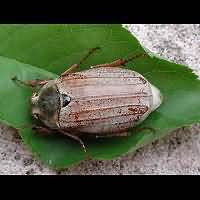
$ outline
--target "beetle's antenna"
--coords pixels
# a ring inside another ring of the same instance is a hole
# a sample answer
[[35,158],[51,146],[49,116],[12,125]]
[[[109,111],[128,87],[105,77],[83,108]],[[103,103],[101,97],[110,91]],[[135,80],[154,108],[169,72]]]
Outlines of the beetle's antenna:
[[28,82],[24,81],[23,81],[17,78],[17,76],[14,76],[10,79],[21,84],[25,86],[33,88],[34,86],[30,83],[27,81]]
[[41,80],[37,79],[33,80],[23,81],[17,78],[17,76],[14,76],[10,79],[12,80],[28,87],[33,89],[37,87],[38,86],[42,86],[46,84],[49,80]]

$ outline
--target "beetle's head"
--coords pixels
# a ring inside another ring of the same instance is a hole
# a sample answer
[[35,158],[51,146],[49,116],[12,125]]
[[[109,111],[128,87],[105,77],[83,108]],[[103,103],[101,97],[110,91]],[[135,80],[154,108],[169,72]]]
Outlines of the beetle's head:
[[39,91],[39,92],[33,94],[31,101],[32,103],[32,113],[33,117],[42,122],[47,126],[50,127],[57,127],[58,117],[60,109],[60,95],[56,85],[54,81],[52,81],[54,80],[50,81],[42,87]]
[[51,80],[40,89],[38,93],[34,93],[31,100],[32,104],[32,113],[33,117],[42,122],[48,127],[51,128],[57,128],[58,126],[59,116],[60,110],[61,108],[66,106],[70,103],[71,99],[67,94],[60,94],[60,93],[54,80]]

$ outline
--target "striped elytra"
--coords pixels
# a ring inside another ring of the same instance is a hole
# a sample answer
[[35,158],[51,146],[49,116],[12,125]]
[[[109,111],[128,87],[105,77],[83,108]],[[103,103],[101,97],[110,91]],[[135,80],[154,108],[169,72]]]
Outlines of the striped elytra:
[[[57,86],[57,90],[60,96],[65,96],[66,100],[68,96],[69,101],[65,103],[65,106],[62,106],[62,99],[60,109],[57,113],[57,119],[55,116],[55,123],[58,128],[65,130],[78,135],[89,136],[89,135],[100,136],[109,136],[107,135],[117,136],[121,133],[127,132],[128,129],[140,123],[148,117],[150,113],[160,106],[162,99],[159,90],[151,84],[140,74],[134,71],[117,67],[100,67],[74,73],[70,73],[66,76],[56,79],[54,83]],[[46,122],[47,126],[48,122]]]

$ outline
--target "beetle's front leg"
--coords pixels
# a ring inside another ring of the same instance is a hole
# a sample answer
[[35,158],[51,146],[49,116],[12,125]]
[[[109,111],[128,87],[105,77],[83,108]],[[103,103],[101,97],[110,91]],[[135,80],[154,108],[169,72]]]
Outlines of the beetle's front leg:
[[34,88],[38,86],[42,86],[46,84],[49,80],[41,80],[37,79],[33,80],[23,81],[18,79],[17,76],[15,76],[11,78],[12,80],[24,85],[29,87]]

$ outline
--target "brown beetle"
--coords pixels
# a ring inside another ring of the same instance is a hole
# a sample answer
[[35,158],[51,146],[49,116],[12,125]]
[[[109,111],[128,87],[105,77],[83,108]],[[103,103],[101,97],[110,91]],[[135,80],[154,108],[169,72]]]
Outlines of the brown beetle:
[[85,149],[85,147],[80,137],[85,136],[105,137],[124,136],[128,136],[128,129],[140,123],[148,117],[150,113],[159,107],[162,101],[162,97],[160,91],[146,80],[141,74],[131,70],[119,68],[131,60],[141,56],[136,55],[126,60],[124,59],[119,59],[111,63],[98,65],[91,67],[91,69],[79,72],[74,72],[86,59],[91,54],[99,48],[94,48],[83,58],[79,64],[74,64],[58,78],[54,80],[32,80],[25,83],[33,87],[41,85],[39,92],[34,92],[31,100],[32,104],[32,113],[33,117],[41,121],[45,126],[36,128],[37,130],[49,132],[56,131],[64,134],[79,141]]

